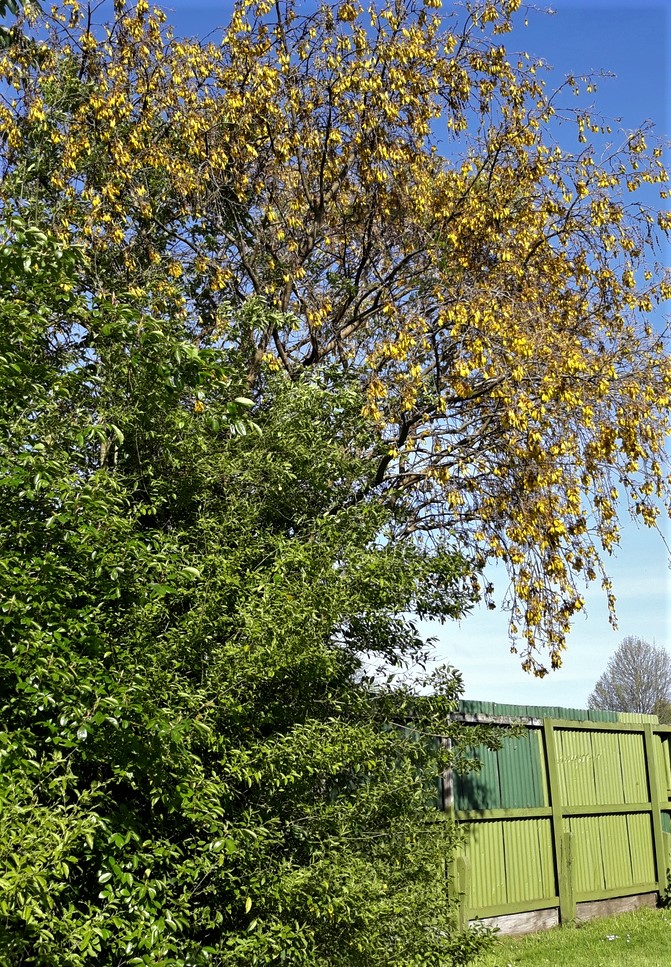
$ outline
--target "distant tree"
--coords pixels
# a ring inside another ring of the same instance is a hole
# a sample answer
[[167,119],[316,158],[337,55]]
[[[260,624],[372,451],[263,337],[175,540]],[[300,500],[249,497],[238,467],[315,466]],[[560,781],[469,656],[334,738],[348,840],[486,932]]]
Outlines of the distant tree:
[[661,720],[671,720],[671,656],[665,648],[653,645],[636,636],[627,636],[621,643],[609,661],[606,670],[598,680],[594,690],[588,700],[588,708],[659,714]]
[[671,724],[671,701],[668,699],[660,699],[654,704],[653,713],[657,715],[661,724]]

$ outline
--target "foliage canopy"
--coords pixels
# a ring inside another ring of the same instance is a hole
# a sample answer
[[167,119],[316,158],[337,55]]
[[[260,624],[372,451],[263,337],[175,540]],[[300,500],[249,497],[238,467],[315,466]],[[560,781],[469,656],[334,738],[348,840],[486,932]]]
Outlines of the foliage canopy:
[[[469,754],[448,717],[461,688],[459,676],[445,669],[428,682],[433,696],[420,699],[412,687],[373,676],[375,665],[421,661],[425,648],[407,613],[445,618],[466,608],[473,594],[464,561],[452,552],[429,551],[412,539],[388,541],[393,512],[369,500],[350,501],[364,475],[356,448],[371,445],[357,386],[268,380],[251,422],[248,399],[235,399],[230,369],[218,348],[195,347],[184,321],[158,320],[116,301],[91,303],[73,285],[84,255],[14,218],[1,239],[0,368],[0,568],[6,593],[0,606],[0,810],[0,950],[3,962],[54,967],[239,964],[343,965],[464,963],[483,941],[453,934],[444,870],[455,841],[454,827],[435,807],[436,779],[444,766]],[[433,739],[442,733],[453,738],[452,751]]]
[[[547,91],[541,65],[506,51],[501,42],[513,24],[520,0],[471,3],[460,13],[441,9],[437,2],[382,3],[367,10],[355,2],[304,8],[294,1],[238,3],[219,43],[174,38],[157,9],[119,6],[105,28],[73,0],[45,20],[50,39],[36,46],[13,45],[0,60],[0,73],[9,92],[0,119],[5,145],[4,198],[88,250],[80,291],[123,294],[153,314],[184,313],[194,343],[213,340],[237,362],[242,392],[260,400],[268,374],[279,369],[294,379],[313,366],[349,374],[366,396],[364,414],[378,428],[366,475],[371,492],[412,495],[413,513],[399,528],[431,535],[458,534],[462,549],[478,564],[499,559],[510,571],[511,630],[521,638],[525,667],[544,672],[543,645],[558,666],[572,616],[584,606],[580,583],[601,578],[612,610],[615,600],[602,561],[618,542],[618,496],[650,527],[669,498],[664,451],[670,395],[666,339],[650,322],[656,306],[670,297],[669,277],[654,261],[660,236],[669,230],[669,215],[638,199],[642,184],[669,191],[661,150],[645,131],[612,135],[601,122],[566,105],[582,82],[570,77],[560,91]],[[576,151],[558,146],[553,134],[562,123],[576,132]]]

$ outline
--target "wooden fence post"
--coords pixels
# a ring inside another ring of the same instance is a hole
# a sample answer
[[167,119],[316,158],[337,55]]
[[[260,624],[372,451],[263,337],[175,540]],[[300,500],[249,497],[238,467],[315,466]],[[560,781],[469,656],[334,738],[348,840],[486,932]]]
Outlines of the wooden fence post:
[[651,807],[653,844],[658,888],[661,897],[666,891],[667,887],[667,863],[661,819],[661,809],[663,804],[660,795],[660,785],[658,773],[655,743],[655,738],[652,724],[646,723],[644,728],[645,758],[646,762],[649,799]]
[[469,923],[468,898],[470,869],[466,855],[460,851],[453,859],[448,869],[448,895],[455,900],[455,918],[456,928],[460,931],[467,931]]
[[556,885],[559,898],[559,909],[560,923],[574,922],[576,915],[575,892],[573,878],[573,860],[571,834],[564,830],[564,819],[556,741],[552,720],[543,719],[543,730],[550,806],[552,811],[551,817]]
[[571,831],[565,831],[562,836],[561,845],[561,853],[559,869],[560,897],[560,915],[562,923],[574,922],[576,918],[576,907],[573,862],[574,858],[573,845],[573,837]]
[[469,922],[468,909],[469,876],[470,872],[468,861],[465,855],[461,854],[457,858],[458,893],[459,897],[458,920],[460,931],[467,931]]

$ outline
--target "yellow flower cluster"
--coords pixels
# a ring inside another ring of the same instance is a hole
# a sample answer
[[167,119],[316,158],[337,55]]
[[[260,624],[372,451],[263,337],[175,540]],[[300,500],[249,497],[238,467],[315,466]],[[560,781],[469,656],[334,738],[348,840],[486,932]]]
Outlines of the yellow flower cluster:
[[[635,200],[639,184],[654,185],[668,198],[668,178],[661,153],[642,132],[625,137],[622,150],[601,164],[587,139],[603,129],[583,112],[574,117],[581,153],[569,154],[551,142],[546,129],[555,111],[539,65],[524,56],[513,64],[499,38],[510,30],[520,0],[476,0],[463,24],[444,18],[438,0],[309,7],[240,0],[219,43],[205,44],[173,38],[162,13],[141,0],[134,8],[118,6],[115,23],[93,31],[75,0],[68,0],[49,17],[39,58],[16,45],[0,51],[0,131],[7,154],[3,194],[8,203],[30,184],[57,232],[85,244],[91,292],[102,278],[156,311],[190,315],[195,339],[217,337],[245,360],[250,393],[264,367],[297,371],[322,362],[356,373],[368,396],[364,413],[379,427],[400,486],[412,487],[418,525],[452,531],[477,560],[500,559],[510,568],[512,622],[520,629],[528,668],[543,671],[536,648],[544,643],[557,666],[573,616],[584,605],[577,581],[606,579],[599,559],[617,543],[617,493],[649,527],[669,495],[665,453],[671,381],[666,344],[646,318],[671,296],[671,282],[646,261],[655,232],[671,232],[671,213],[652,214]],[[237,316],[255,304],[266,307],[244,325]]]

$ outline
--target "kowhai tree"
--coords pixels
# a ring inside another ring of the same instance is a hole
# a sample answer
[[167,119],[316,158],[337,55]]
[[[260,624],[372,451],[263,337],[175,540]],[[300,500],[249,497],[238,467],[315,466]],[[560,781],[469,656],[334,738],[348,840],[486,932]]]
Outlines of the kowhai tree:
[[[184,314],[195,346],[212,339],[236,361],[240,391],[260,401],[269,373],[281,370],[292,380],[311,368],[349,375],[365,393],[364,415],[377,429],[376,443],[367,452],[367,491],[388,502],[410,493],[413,511],[398,528],[432,538],[454,533],[477,567],[496,559],[509,568],[512,635],[519,638],[525,667],[541,673],[559,664],[572,617],[583,607],[582,584],[601,578],[613,615],[615,598],[602,561],[617,543],[620,505],[653,528],[668,498],[664,450],[670,394],[665,336],[650,320],[669,295],[669,277],[655,262],[657,241],[669,230],[669,214],[638,199],[641,186],[657,186],[665,199],[669,184],[660,149],[645,130],[614,135],[597,119],[563,105],[581,86],[573,77],[558,91],[547,91],[542,67],[502,46],[514,23],[519,0],[474,3],[459,13],[419,0],[362,8],[357,2],[303,8],[296,3],[238,3],[221,38],[210,44],[176,38],[144,0],[132,9],[119,5],[105,27],[74,0],[47,17],[48,41],[9,48],[0,69],[7,87],[0,125],[6,144],[3,196],[91,253],[79,283],[82,292],[123,293],[152,312]],[[560,147],[554,137],[561,123],[575,133],[576,151]]]

